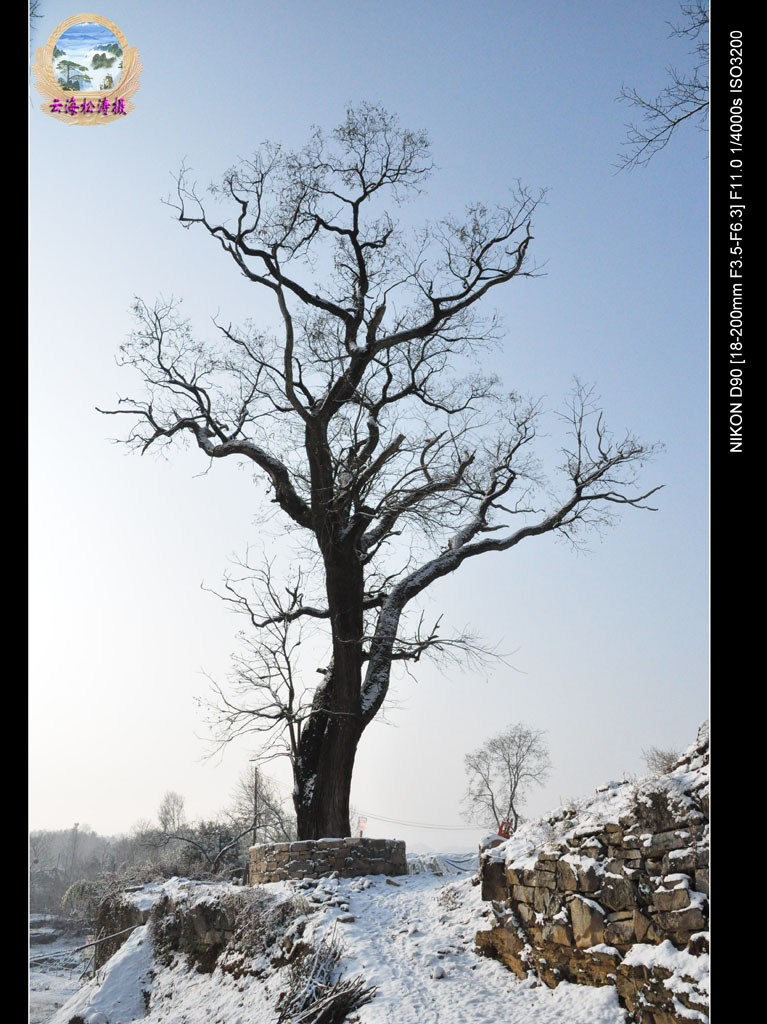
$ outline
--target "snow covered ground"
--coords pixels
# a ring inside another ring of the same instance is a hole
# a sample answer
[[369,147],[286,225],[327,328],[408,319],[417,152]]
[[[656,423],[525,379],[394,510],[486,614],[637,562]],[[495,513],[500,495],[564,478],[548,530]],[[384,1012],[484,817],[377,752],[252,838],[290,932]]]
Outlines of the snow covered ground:
[[[448,863],[418,857],[415,873],[390,879],[380,876],[351,879],[304,880],[302,891],[319,907],[311,916],[303,936],[317,941],[334,928],[344,941],[343,975],[361,975],[378,990],[374,998],[346,1019],[363,1024],[626,1024],[614,988],[591,988],[563,983],[554,990],[517,978],[497,962],[477,956],[473,951],[475,931],[486,926],[490,907],[480,899],[480,888],[459,862]],[[66,1024],[77,1013],[89,1024],[126,1024],[138,1020],[151,1024],[274,1024],[277,997],[286,984],[285,971],[275,971],[263,980],[244,975],[239,979],[216,968],[212,974],[197,973],[180,956],[167,968],[154,961],[146,927],[140,927],[102,970],[50,1019],[49,1024]],[[303,884],[287,882],[264,886],[275,893],[290,893]]]

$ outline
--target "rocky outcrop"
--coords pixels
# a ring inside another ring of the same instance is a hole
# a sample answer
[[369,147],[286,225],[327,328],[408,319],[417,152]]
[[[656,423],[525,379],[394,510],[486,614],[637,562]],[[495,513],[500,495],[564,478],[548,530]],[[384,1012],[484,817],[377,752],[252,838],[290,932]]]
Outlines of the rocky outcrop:
[[405,841],[349,837],[255,845],[250,848],[249,879],[251,884],[279,881],[291,878],[314,878],[327,877],[334,873],[341,877],[353,877],[371,874],[401,875],[407,873]]
[[552,988],[563,980],[586,985],[614,985],[636,1024],[684,1024],[708,1022],[708,724],[670,773],[638,783],[610,783],[587,805],[563,808],[544,821],[526,826],[507,841],[489,836],[481,853],[482,897],[492,902],[497,924],[490,930],[477,933],[477,949],[502,960],[522,979],[533,973]]
[[124,894],[119,892],[111,892],[101,900],[94,913],[93,927],[95,936],[113,936],[105,941],[101,939],[94,949],[94,970],[98,969],[106,963],[128,939],[133,929],[145,923],[149,915],[149,909],[141,907]]
[[242,893],[228,888],[220,891],[212,889],[201,897],[196,891],[192,899],[187,892],[165,893],[153,904],[151,917],[153,942],[159,961],[166,964],[174,953],[184,953],[203,974],[211,971],[220,955],[234,936]]
[[152,906],[150,921],[154,950],[160,962],[166,965],[178,954],[182,954],[199,972],[210,973],[216,966],[238,977],[244,974],[260,975],[271,968],[283,966],[300,950],[303,927],[314,907],[301,895],[272,894],[258,888],[182,883],[175,890],[164,891]]

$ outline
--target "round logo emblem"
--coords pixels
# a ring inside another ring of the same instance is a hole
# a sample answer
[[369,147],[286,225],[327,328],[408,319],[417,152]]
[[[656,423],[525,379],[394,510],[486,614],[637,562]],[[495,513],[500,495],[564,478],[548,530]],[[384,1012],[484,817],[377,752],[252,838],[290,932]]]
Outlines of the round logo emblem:
[[124,35],[114,23],[96,14],[80,14],[69,18],[57,26],[44,46],[37,49],[33,68],[35,86],[45,101],[41,106],[43,112],[67,124],[96,125],[121,120],[136,107],[129,99],[140,87],[139,77],[141,70],[137,48],[128,46]]

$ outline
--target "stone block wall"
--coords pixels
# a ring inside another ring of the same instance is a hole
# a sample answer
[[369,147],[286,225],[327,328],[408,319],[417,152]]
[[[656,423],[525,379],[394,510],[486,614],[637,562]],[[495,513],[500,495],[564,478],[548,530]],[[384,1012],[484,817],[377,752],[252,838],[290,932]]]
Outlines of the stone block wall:
[[[708,733],[703,728],[696,742],[668,775],[640,784],[612,784],[615,804],[623,808],[614,821],[595,810],[599,803],[553,817],[483,852],[481,866],[482,896],[493,903],[495,927],[477,934],[478,950],[503,960],[521,979],[533,974],[552,988],[562,981],[592,985],[615,985],[621,1002],[637,1024],[704,1024],[708,1019]],[[611,793],[607,793],[600,806],[610,806]]]
[[341,877],[352,877],[370,874],[403,875],[407,873],[405,841],[357,837],[297,841],[255,845],[250,848],[249,867],[249,883],[254,884],[306,877],[316,878],[325,877],[335,872]]

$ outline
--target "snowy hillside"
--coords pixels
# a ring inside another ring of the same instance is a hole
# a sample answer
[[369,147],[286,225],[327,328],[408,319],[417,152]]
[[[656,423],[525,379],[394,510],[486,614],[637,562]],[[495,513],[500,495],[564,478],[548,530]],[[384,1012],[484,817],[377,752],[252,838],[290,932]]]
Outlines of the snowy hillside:
[[[499,963],[474,953],[474,933],[487,924],[489,911],[470,873],[439,875],[424,870],[397,879],[377,878],[304,880],[298,883],[272,883],[262,888],[284,899],[300,893],[309,904],[302,939],[315,945],[335,929],[345,948],[341,971],[348,977],[359,975],[377,990],[373,998],[346,1019],[362,1024],[532,1024],[623,1024],[625,1018],[613,989],[594,989],[564,984],[552,991],[536,982],[520,981]],[[264,969],[264,961],[255,957],[251,965],[261,976],[227,967],[227,955],[222,955],[211,974],[197,971],[186,956],[177,953],[165,966],[153,953],[150,938],[151,924],[137,929],[110,962],[51,1019],[49,1024],[68,1024],[77,1017],[89,1024],[128,1024],[133,1021],[162,1024],[275,1024],[279,995],[288,985],[288,968]],[[212,887],[189,886],[190,899],[209,898]],[[178,896],[178,879],[153,889],[155,898],[170,890]]]
[[[570,804],[541,821],[525,825],[509,840],[487,837],[479,882],[476,856],[410,855],[407,875],[287,879],[249,887],[174,879],[126,894],[132,921],[145,920],[110,960],[48,1020],[48,1024],[337,1024],[580,1024],[612,1024],[707,1021],[708,965],[707,899],[708,883],[708,732],[703,726],[695,742],[668,772],[637,782],[608,783],[590,798]],[[295,992],[322,997],[344,982],[365,991],[368,997],[345,1013],[323,1016],[309,1003],[296,1011]],[[323,958],[334,941],[339,959]],[[305,973],[325,961],[326,974]],[[478,955],[477,942],[491,956]]]

